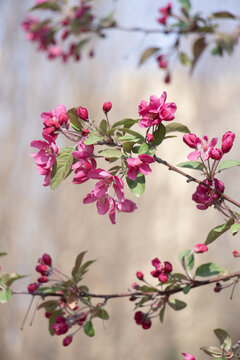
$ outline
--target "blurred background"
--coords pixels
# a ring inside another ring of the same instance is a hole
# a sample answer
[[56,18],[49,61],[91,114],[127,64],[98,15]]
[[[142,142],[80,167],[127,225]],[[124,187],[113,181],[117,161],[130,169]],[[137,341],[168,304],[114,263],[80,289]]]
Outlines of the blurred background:
[[[138,105],[142,99],[148,100],[151,94],[161,95],[166,89],[169,102],[175,101],[177,105],[176,121],[185,124],[196,134],[220,138],[228,129],[236,133],[235,145],[226,158],[239,159],[240,55],[239,49],[230,57],[216,58],[204,53],[191,78],[188,74],[188,70],[176,63],[172,84],[166,85],[163,81],[164,75],[157,67],[155,62],[150,60],[140,68],[136,66],[144,48],[161,44],[164,40],[161,35],[147,36],[112,31],[107,40],[98,43],[95,57],[90,60],[86,57],[79,63],[63,64],[59,61],[47,61],[44,54],[36,52],[36,46],[25,39],[25,33],[19,28],[27,10],[34,2],[25,0],[17,1],[0,0],[0,70],[1,82],[0,93],[1,124],[0,141],[1,165],[0,177],[1,197],[0,217],[1,241],[0,251],[6,251],[9,255],[1,259],[2,271],[33,275],[16,283],[14,288],[26,289],[28,283],[35,280],[34,269],[38,258],[45,252],[51,253],[55,266],[70,274],[77,254],[88,249],[87,259],[97,259],[84,280],[92,292],[101,293],[125,292],[136,279],[135,274],[137,270],[143,271],[147,278],[152,269],[151,260],[156,257],[173,262],[174,271],[180,271],[177,258],[179,251],[204,241],[210,229],[224,221],[212,208],[204,212],[197,210],[191,198],[195,185],[186,183],[184,178],[159,165],[152,166],[153,173],[147,177],[146,193],[140,198],[134,199],[129,192],[127,197],[137,202],[138,210],[133,214],[118,214],[117,225],[111,225],[107,216],[98,216],[95,205],[82,205],[82,199],[93,187],[92,181],[82,185],[72,185],[70,177],[54,192],[42,186],[43,179],[36,171],[33,159],[29,157],[31,140],[41,138],[42,122],[39,114],[54,109],[57,104],[63,104],[68,108],[75,106],[86,106],[93,119],[102,120],[102,103],[110,100],[113,104],[109,120],[114,122],[126,117],[137,118]],[[71,358],[108,360],[135,359],[169,360],[182,358],[181,352],[193,353],[199,359],[204,357],[199,348],[204,345],[217,345],[212,329],[220,327],[231,333],[234,340],[239,340],[239,288],[236,288],[233,300],[229,301],[230,289],[215,295],[212,285],[177,297],[188,303],[188,308],[179,312],[167,309],[163,325],[156,318],[150,330],[144,331],[134,323],[133,304],[126,299],[110,301],[107,308],[111,319],[103,324],[100,319],[94,320],[96,334],[94,338],[89,338],[80,332],[68,348],[62,347],[62,337],[51,337],[48,332],[43,310],[38,311],[32,326],[26,322],[23,332],[20,328],[30,300],[28,296],[16,296],[8,303],[0,306],[0,360],[14,360],[20,357],[26,360],[39,359],[49,360]],[[165,6],[164,0],[122,0],[117,3],[119,23],[127,25],[157,26],[158,7]],[[208,254],[198,255],[197,262],[207,262],[211,260],[231,271],[238,270],[238,262],[232,258],[232,250],[240,249],[238,238],[227,233],[211,245]],[[185,161],[189,150],[180,139],[169,139],[160,148],[158,154],[173,164]],[[194,0],[192,10],[205,12],[225,10],[239,13],[240,7],[238,0],[204,0],[200,1]],[[239,200],[239,169],[235,168],[227,173],[220,173],[228,195]],[[111,9],[113,2],[95,1],[96,13],[103,15]]]

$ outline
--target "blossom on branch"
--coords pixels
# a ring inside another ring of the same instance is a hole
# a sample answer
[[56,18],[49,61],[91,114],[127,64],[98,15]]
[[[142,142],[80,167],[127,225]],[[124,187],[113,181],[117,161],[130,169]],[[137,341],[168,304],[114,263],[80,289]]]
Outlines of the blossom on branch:
[[166,103],[167,93],[164,91],[160,98],[154,95],[150,96],[150,100],[149,104],[144,100],[142,100],[138,108],[138,112],[139,114],[142,118],[139,123],[140,127],[145,128],[156,125],[160,124],[163,120],[167,121],[171,121],[175,118],[174,114],[175,114],[177,107],[175,103]]
[[154,158],[152,156],[145,154],[141,154],[143,155],[139,155],[138,158],[128,158],[127,161],[128,169],[129,169],[127,173],[128,178],[134,181],[135,180],[136,180],[138,173],[139,172],[145,175],[147,175],[152,171],[149,166],[148,164],[155,162]]
[[[202,182],[209,186],[206,186],[202,184],[198,185],[196,190],[194,194],[192,196],[192,200],[196,202],[198,204],[197,207],[198,209],[203,210],[207,209],[208,207],[217,202],[220,198],[220,194],[219,194],[214,190],[217,190],[222,193],[223,193],[225,188],[224,183],[219,180],[215,178],[211,181],[207,179],[206,179]],[[211,187],[214,186],[214,188]]]
[[[196,161],[201,157],[203,158],[203,162],[207,160],[211,157],[213,149],[217,143],[218,139],[219,138],[214,138],[209,142],[208,136],[204,135],[203,137],[203,141],[198,137],[194,134],[190,133],[188,134],[184,134],[183,139],[184,142],[190,147],[195,149],[196,150],[192,152],[186,157],[191,161]],[[218,152],[217,156],[215,151],[212,158],[214,159],[214,155],[216,157],[223,157],[219,155],[222,154]]]
[[58,105],[57,105],[55,109],[50,111],[51,112],[43,112],[41,115],[42,120],[44,125],[43,134],[46,134],[51,135],[54,140],[56,139],[58,135],[57,133],[61,127],[64,127],[68,129],[69,125],[69,119],[67,115],[67,110],[65,106],[60,104]]

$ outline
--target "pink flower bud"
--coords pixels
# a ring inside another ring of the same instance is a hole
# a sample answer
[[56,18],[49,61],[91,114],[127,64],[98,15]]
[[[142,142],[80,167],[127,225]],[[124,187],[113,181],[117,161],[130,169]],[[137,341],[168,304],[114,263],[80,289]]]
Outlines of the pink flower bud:
[[149,329],[151,327],[151,323],[152,324],[150,319],[146,316],[144,319],[143,323],[142,324],[142,328],[145,329]]
[[163,55],[159,55],[157,58],[158,66],[163,69],[167,68],[168,64],[167,60]]
[[195,134],[191,133],[187,134],[184,134],[183,139],[183,140],[187,146],[188,145],[190,148],[194,148],[194,149],[196,148],[195,141],[197,138],[197,136]]
[[43,275],[45,275],[46,271],[48,270],[48,266],[46,265],[40,264],[42,265],[37,265],[35,268],[35,270]]
[[229,131],[225,133],[222,138],[222,151],[225,153],[229,152],[232,147],[234,139],[235,139],[235,134],[230,131]]
[[51,314],[50,312],[45,312],[45,316],[48,320],[50,318]]
[[147,142],[151,142],[155,139],[154,138],[153,134],[147,134],[146,137]]
[[142,272],[138,271],[136,274],[136,275],[139,280],[143,280],[144,276]]
[[182,355],[183,355],[185,360],[195,360],[195,357],[192,355],[188,353],[182,353]]
[[63,342],[63,346],[68,346],[72,341],[72,336],[68,336],[64,338],[62,344]]
[[172,272],[172,264],[170,262],[166,261],[164,263],[164,271],[167,275],[168,274]]
[[41,276],[40,279],[39,277],[37,281],[40,283],[44,283],[48,282],[48,278],[45,276]]
[[203,243],[200,243],[196,245],[195,246],[193,249],[194,253],[203,253],[207,251],[208,251],[208,247]]
[[222,285],[218,282],[217,282],[215,287],[214,288],[214,292],[218,293],[219,292],[222,290]]
[[238,258],[236,257],[240,257],[240,253],[239,252],[235,250],[234,252],[233,250],[233,257]]
[[143,312],[139,311],[137,311],[134,316],[134,318],[137,324],[140,325],[141,325],[144,319],[144,315]]
[[55,320],[56,324],[57,323],[65,322],[65,320],[64,316],[57,316]]
[[166,84],[170,83],[171,79],[170,73],[167,73],[164,79],[164,81]]
[[52,262],[51,256],[49,254],[45,253],[44,255],[43,253],[42,259],[43,263],[49,266],[51,266]]
[[28,285],[28,292],[31,293],[32,293],[37,290],[39,285],[35,283],[32,283]]
[[87,137],[89,134],[89,130],[87,129],[83,129],[81,133],[81,134],[83,137]]
[[88,121],[88,112],[86,108],[80,107],[78,108],[77,109],[77,115],[84,121]]
[[129,301],[135,301],[137,298],[138,297],[132,296],[129,298]]
[[164,273],[161,273],[158,277],[159,281],[163,283],[167,282],[168,280],[168,275]]
[[223,154],[222,150],[218,148],[210,148],[209,153],[210,158],[211,158],[215,160],[220,160],[222,158]]
[[134,290],[138,290],[140,286],[138,286],[140,285],[135,282],[133,282],[132,285],[131,285]]
[[112,103],[110,102],[105,102],[103,105],[103,110],[106,114],[107,113],[111,110],[112,106]]

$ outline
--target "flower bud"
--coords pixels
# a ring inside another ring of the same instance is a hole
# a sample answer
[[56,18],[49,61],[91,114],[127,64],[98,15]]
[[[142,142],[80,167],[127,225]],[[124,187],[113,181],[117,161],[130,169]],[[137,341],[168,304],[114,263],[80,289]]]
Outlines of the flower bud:
[[37,290],[39,285],[35,283],[32,283],[28,285],[28,292],[31,293],[32,293]]
[[166,261],[164,263],[164,271],[167,275],[168,274],[172,272],[172,264],[170,262]]
[[210,158],[216,160],[220,160],[222,158],[223,154],[222,150],[218,148],[210,148],[209,154]]
[[215,287],[214,288],[214,292],[218,293],[219,292],[222,290],[222,285],[218,282],[217,282]]
[[42,260],[45,265],[51,266],[52,262],[51,256],[49,254],[45,253],[44,255],[43,253]]
[[146,137],[147,142],[151,142],[155,139],[154,138],[153,134],[147,134]]
[[187,146],[188,145],[191,148],[195,149],[196,148],[195,141],[197,138],[197,136],[195,134],[191,133],[187,134],[184,134],[183,139],[183,140]]
[[235,250],[234,252],[233,250],[233,257],[238,258],[236,257],[240,257],[240,253],[239,252]]
[[208,247],[203,243],[202,243],[195,245],[195,247],[193,249],[194,253],[203,253],[207,251],[208,251]]
[[77,109],[77,115],[84,121],[88,121],[88,112],[86,108],[80,107],[78,108]]
[[62,344],[63,342],[63,346],[68,346],[72,341],[72,336],[68,336],[64,338]]
[[136,275],[139,280],[143,280],[144,276],[145,275],[141,272],[139,270],[136,274]]
[[87,137],[89,134],[89,130],[87,129],[83,129],[81,133],[81,134],[83,137]]
[[232,147],[234,139],[235,139],[235,134],[230,131],[229,131],[225,133],[222,138],[222,149],[223,153],[225,153],[229,152]]
[[39,277],[37,281],[40,283],[43,283],[48,282],[48,278],[45,276],[41,276],[40,279]]
[[158,277],[159,281],[163,283],[167,282],[168,280],[168,275],[164,273],[161,273]]
[[107,113],[111,110],[112,106],[112,103],[110,102],[105,102],[103,105],[103,110],[106,114]]

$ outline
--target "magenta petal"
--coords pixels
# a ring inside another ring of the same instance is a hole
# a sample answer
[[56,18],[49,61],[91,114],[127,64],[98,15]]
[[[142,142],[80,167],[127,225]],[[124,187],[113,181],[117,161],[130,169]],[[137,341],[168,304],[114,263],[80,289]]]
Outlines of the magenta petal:
[[190,161],[197,161],[201,154],[201,151],[200,150],[196,150],[196,151],[190,153],[187,157]]
[[128,178],[134,181],[136,180],[138,172],[138,169],[134,168],[131,168],[127,173]]
[[88,176],[90,177],[88,178],[96,179],[113,178],[111,174],[108,172],[102,169],[98,168],[99,169],[94,169],[90,171],[89,172]]
[[87,195],[83,200],[83,203],[86,204],[95,202],[97,199],[98,198],[94,196],[92,192],[88,194]]
[[154,158],[152,156],[145,154],[141,154],[143,155],[139,155],[138,158],[144,163],[149,163],[147,164],[155,162]]
[[98,213],[99,215],[103,215],[107,213],[109,209],[109,201],[107,196],[105,196],[97,200],[97,204],[96,202]]
[[142,163],[139,167],[139,170],[142,174],[147,175],[152,171],[149,166],[150,165],[146,164]]
[[41,150],[44,149],[50,145],[46,143],[48,142],[46,142],[42,140],[34,140],[30,143],[31,147],[33,147],[37,148]]
[[59,118],[59,117],[62,113],[66,113],[67,110],[65,106],[60,104],[58,105],[57,105],[54,112],[56,117]]

